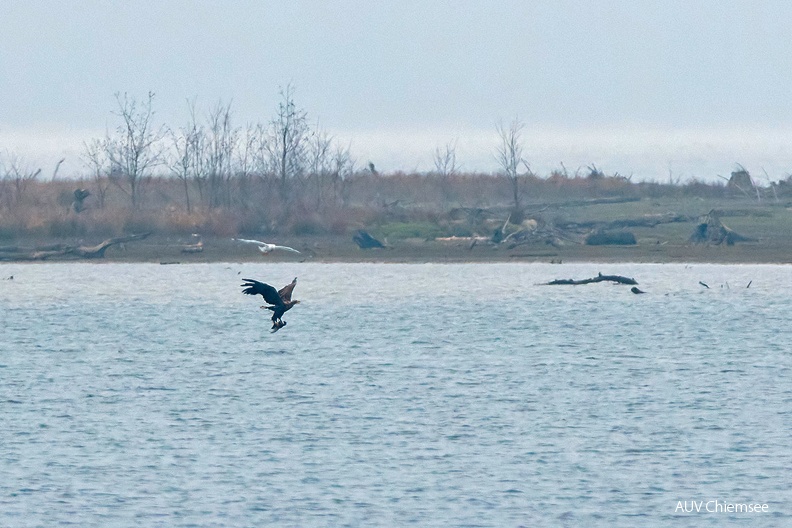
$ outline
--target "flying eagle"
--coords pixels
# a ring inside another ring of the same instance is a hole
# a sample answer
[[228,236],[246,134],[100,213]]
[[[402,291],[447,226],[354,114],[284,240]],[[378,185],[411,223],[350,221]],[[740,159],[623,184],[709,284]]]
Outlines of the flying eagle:
[[233,238],[232,240],[244,243],[257,244],[260,252],[265,255],[270,253],[274,250],[282,250],[296,253],[300,253],[300,251],[290,247],[273,244],[255,240]]
[[252,295],[256,295],[260,294],[270,306],[260,306],[273,312],[271,320],[274,323],[270,331],[274,333],[287,324],[281,319],[284,313],[300,302],[299,300],[291,300],[292,293],[296,285],[297,278],[295,277],[293,281],[278,291],[271,285],[250,279],[242,279],[246,282],[242,284],[244,294]]

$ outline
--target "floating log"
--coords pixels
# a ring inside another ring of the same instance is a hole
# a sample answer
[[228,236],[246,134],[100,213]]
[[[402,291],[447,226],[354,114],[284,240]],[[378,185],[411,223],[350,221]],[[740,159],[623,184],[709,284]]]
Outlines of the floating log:
[[606,281],[620,284],[633,285],[637,285],[638,283],[635,279],[617,275],[602,275],[600,272],[597,277],[579,280],[567,279],[557,279],[545,284],[548,285],[581,285]]

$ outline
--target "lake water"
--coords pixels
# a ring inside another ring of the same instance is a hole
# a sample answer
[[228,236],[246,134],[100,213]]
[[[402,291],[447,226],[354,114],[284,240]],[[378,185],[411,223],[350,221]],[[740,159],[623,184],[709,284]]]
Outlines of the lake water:
[[[792,526],[792,267],[747,265],[531,264],[224,264],[220,265],[73,264],[0,265],[0,298],[0,526],[443,526]],[[285,315],[288,326],[273,335],[261,300],[240,294],[241,277],[250,277],[282,286],[299,276],[294,296],[303,302]],[[633,295],[624,285],[538,286],[555,278],[587,278],[600,272],[635,277],[647,295]],[[679,502],[715,505],[726,503],[767,503],[767,513],[679,512]]]

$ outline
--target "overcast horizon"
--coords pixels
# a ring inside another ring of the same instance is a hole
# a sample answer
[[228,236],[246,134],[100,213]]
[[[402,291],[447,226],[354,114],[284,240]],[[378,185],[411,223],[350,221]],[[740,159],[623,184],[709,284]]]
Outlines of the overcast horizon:
[[379,6],[356,0],[277,2],[241,1],[137,0],[120,4],[98,1],[6,1],[0,27],[0,153],[16,155],[50,175],[58,158],[66,157],[61,176],[81,173],[81,143],[116,127],[114,92],[126,92],[141,99],[152,90],[158,121],[176,127],[187,121],[187,99],[196,99],[200,108],[231,101],[236,124],[268,121],[276,111],[281,87],[293,85],[297,105],[343,144],[349,144],[360,168],[372,161],[380,171],[430,171],[434,149],[455,142],[462,171],[496,172],[497,124],[517,118],[525,123],[524,142],[526,162],[542,177],[563,164],[571,174],[590,165],[637,179],[697,178],[711,181],[742,164],[760,181],[783,179],[792,172],[792,105],[788,104],[787,87],[792,85],[791,48],[785,21],[792,20],[792,3],[780,1],[595,1],[391,2]]

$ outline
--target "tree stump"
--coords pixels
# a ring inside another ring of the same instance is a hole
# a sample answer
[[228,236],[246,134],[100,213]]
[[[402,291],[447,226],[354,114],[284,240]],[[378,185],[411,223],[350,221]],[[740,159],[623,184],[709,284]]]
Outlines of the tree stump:
[[720,245],[724,243],[729,246],[733,245],[737,242],[748,241],[755,241],[755,239],[741,235],[723,224],[720,219],[717,211],[712,210],[701,218],[688,241],[694,244],[705,244]]

